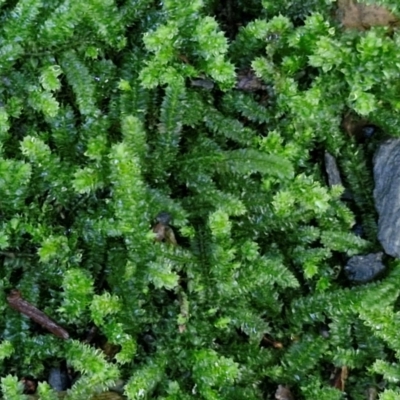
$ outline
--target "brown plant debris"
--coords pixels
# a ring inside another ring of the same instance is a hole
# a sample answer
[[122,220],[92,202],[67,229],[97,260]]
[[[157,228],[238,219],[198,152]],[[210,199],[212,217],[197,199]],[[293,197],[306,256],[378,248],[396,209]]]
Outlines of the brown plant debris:
[[[260,79],[256,76],[252,70],[247,69],[245,70],[239,71],[237,75],[235,88],[238,90],[250,92],[261,91],[267,91],[268,89],[267,85]],[[207,90],[212,90],[215,86],[214,82],[211,80],[203,77],[199,77],[190,81],[191,86],[201,88]]]
[[348,113],[345,116],[344,114],[341,124],[342,129],[350,136],[357,137],[361,135],[361,131],[364,126],[368,125],[368,121],[364,119],[358,117],[352,114]]
[[359,3],[355,0],[338,0],[337,16],[345,29],[355,29],[363,31],[375,26],[382,26],[393,27],[399,25],[400,21],[394,14],[384,7],[372,4],[373,5]]
[[23,385],[24,389],[23,392],[25,394],[33,394],[36,392],[38,383],[37,380],[31,377],[23,377],[20,381]]
[[108,360],[112,360],[121,349],[121,345],[117,345],[107,341],[102,345],[102,349]]
[[346,390],[345,389],[345,382],[348,376],[348,370],[347,366],[344,366],[340,368],[335,368],[335,369],[331,375],[330,380],[330,385],[342,391]]
[[275,399],[280,400],[294,400],[294,398],[290,390],[287,386],[281,385],[279,385],[277,390],[275,394]]
[[67,331],[59,325],[52,320],[45,314],[33,305],[27,301],[22,298],[20,292],[17,290],[12,290],[10,294],[8,295],[7,300],[11,308],[27,316],[34,321],[55,335],[63,339],[68,339],[69,335]]
[[153,227],[153,231],[155,234],[155,240],[161,242],[165,242],[174,245],[178,245],[173,230],[169,225],[170,219],[171,221],[171,216],[166,212],[160,212],[156,218],[156,223]]
[[246,91],[252,92],[255,91],[263,91],[267,90],[267,86],[263,83],[263,81],[256,76],[253,71],[249,70],[244,70],[246,71],[240,71],[237,75],[236,89]]
[[265,335],[264,335],[262,339],[262,344],[264,344],[268,346],[271,346],[277,349],[281,349],[284,347],[282,343],[274,340],[270,338]]

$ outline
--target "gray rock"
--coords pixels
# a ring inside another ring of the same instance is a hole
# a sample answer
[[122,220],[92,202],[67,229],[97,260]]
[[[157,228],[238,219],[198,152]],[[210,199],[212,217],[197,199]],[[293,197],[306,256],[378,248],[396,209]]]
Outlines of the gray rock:
[[169,224],[171,221],[171,216],[168,212],[162,211],[156,217],[156,221],[164,225],[169,225]]
[[328,176],[328,182],[329,186],[337,185],[341,185],[343,186],[341,178],[340,173],[335,157],[330,154],[329,152],[325,151],[324,157],[325,163],[325,169]]
[[207,90],[211,90],[214,88],[214,84],[212,81],[205,79],[194,79],[192,80],[191,81],[191,85],[195,87],[199,87]]
[[49,375],[48,382],[51,387],[56,391],[58,391],[58,392],[67,390],[70,386],[71,382],[67,372],[59,368],[51,368]]
[[378,238],[386,253],[394,257],[400,257],[400,139],[390,139],[382,144],[374,156],[374,175],[375,187],[374,192],[375,206],[379,214],[378,229]]
[[350,258],[345,267],[345,272],[349,280],[356,283],[364,283],[368,282],[372,280],[385,270],[385,266],[382,262],[383,252],[359,256],[354,256]]

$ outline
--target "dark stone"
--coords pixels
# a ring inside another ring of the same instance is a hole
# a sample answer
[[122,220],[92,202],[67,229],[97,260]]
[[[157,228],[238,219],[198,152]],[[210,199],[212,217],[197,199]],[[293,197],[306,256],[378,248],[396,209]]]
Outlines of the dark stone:
[[328,339],[330,336],[329,328],[326,326],[324,326],[320,328],[319,331],[320,334],[323,338]]
[[203,89],[210,90],[211,90],[214,88],[214,84],[212,81],[205,79],[195,79],[191,80],[191,85],[195,87],[199,87]]
[[268,90],[268,86],[265,85],[263,81],[256,76],[252,70],[245,70],[243,71],[238,71],[237,76],[236,89],[250,92],[259,91],[263,91]]
[[64,391],[71,387],[71,383],[70,378],[67,372],[61,368],[52,368],[50,371],[48,381],[49,384],[54,390],[59,392]]
[[340,173],[335,157],[330,154],[329,152],[325,151],[324,157],[325,163],[325,167],[328,178],[328,182],[329,186],[337,185],[341,185],[343,186],[341,178]]
[[372,125],[365,125],[365,126],[361,128],[361,130],[362,134],[365,139],[370,139],[376,132],[376,127]]
[[390,139],[382,144],[379,148],[374,157],[374,175],[375,187],[374,192],[375,206],[379,214],[378,227],[378,238],[386,253],[394,257],[400,257],[400,139]]
[[362,225],[358,223],[357,223],[352,227],[352,231],[355,235],[360,237],[364,237],[365,233],[364,229]]
[[359,256],[354,256],[349,259],[344,269],[347,276],[350,281],[357,283],[365,283],[371,281],[385,270],[385,266],[382,262],[383,252]]
[[164,225],[169,225],[169,224],[171,221],[171,216],[168,212],[162,211],[156,217],[156,221]]

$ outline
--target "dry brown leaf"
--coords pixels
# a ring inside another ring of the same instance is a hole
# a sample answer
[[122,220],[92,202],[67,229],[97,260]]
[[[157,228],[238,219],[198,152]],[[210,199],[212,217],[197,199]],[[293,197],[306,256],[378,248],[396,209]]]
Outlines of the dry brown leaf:
[[345,391],[345,382],[348,376],[348,370],[347,366],[344,366],[340,368],[335,368],[335,369],[330,378],[331,385],[341,391]]
[[279,385],[277,390],[275,394],[275,399],[280,400],[294,400],[294,398],[290,390],[287,386],[281,385]]
[[236,89],[252,92],[255,91],[263,91],[267,90],[267,86],[262,82],[262,80],[257,77],[256,76],[254,72],[250,70],[246,70],[238,73],[237,76]]
[[391,27],[398,26],[400,21],[396,16],[384,7],[377,5],[358,4],[356,0],[337,0],[338,7],[337,16],[345,29],[351,29],[366,30],[373,26],[386,26]]
[[34,378],[30,377],[25,377],[20,380],[24,387],[24,394],[34,394],[36,391],[38,383]]
[[351,114],[347,114],[343,117],[341,125],[342,128],[348,135],[353,136],[357,136],[359,133],[360,129],[364,126],[368,124],[368,121],[355,116]]
[[112,360],[121,349],[121,346],[119,345],[114,344],[107,341],[103,344],[102,349],[107,358],[107,359]]
[[267,345],[271,345],[275,348],[278,349],[282,349],[284,347],[282,343],[269,338],[268,337],[264,335],[263,339],[262,337],[262,342],[266,344]]
[[165,242],[170,244],[177,245],[177,243],[174,232],[173,232],[172,228],[167,225],[162,224],[164,223],[159,222],[153,227],[153,231],[155,234],[155,240],[161,242],[165,241]]

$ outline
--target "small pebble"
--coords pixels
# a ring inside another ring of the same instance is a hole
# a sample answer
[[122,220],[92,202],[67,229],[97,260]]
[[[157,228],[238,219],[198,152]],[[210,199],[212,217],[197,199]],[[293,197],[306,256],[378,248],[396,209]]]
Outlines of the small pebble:
[[354,256],[349,259],[344,269],[347,276],[350,281],[357,283],[365,283],[371,281],[385,270],[385,266],[382,262],[383,253],[382,252],[378,253],[374,253],[366,255],[358,256]]
[[169,225],[169,224],[171,221],[171,216],[168,212],[162,211],[156,217],[156,221],[164,225]]
[[70,379],[66,371],[64,371],[59,368],[52,368],[50,371],[48,381],[49,385],[56,391],[59,392],[67,390],[70,386],[71,384]]

